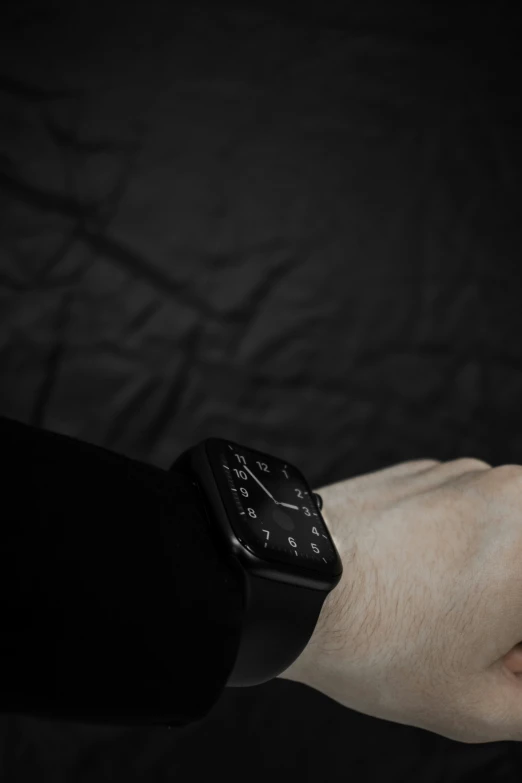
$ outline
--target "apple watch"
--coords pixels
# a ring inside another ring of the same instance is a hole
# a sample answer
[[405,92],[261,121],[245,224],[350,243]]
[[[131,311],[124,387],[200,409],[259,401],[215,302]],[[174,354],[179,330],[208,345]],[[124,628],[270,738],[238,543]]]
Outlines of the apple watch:
[[343,569],[341,559],[322,515],[322,498],[313,492],[299,469],[282,459],[226,439],[209,438],[184,452],[174,461],[169,471],[184,474],[197,489],[203,513],[218,551],[239,571],[244,587],[244,610],[240,642],[234,667],[226,683],[230,687],[252,686],[264,683],[278,676],[299,657],[312,635],[327,595],[340,581]]

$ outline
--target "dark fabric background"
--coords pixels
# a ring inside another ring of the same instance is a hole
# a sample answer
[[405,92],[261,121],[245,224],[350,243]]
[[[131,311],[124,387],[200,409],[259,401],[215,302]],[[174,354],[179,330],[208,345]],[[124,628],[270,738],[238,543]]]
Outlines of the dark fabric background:
[[[521,463],[522,324],[520,259],[521,209],[520,97],[515,22],[501,5],[360,2],[293,5],[260,0],[257,4],[131,3],[123,12],[117,3],[10,3],[0,13],[0,414],[93,442],[166,468],[178,453],[206,436],[224,436],[288,458],[300,466],[314,487],[408,459],[476,456],[493,464]],[[182,730],[140,730],[76,726],[12,715],[0,717],[0,779],[70,781],[248,779],[252,781],[444,781],[521,781],[522,753],[517,742],[467,746],[419,730],[362,716],[299,684],[278,680],[253,689],[230,689],[202,723]]]

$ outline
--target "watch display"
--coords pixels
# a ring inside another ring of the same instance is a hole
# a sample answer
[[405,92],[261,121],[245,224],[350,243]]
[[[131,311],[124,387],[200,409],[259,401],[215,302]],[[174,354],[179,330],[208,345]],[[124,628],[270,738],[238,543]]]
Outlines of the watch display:
[[280,459],[223,439],[211,438],[207,440],[207,453],[211,469],[227,513],[230,524],[238,540],[260,559],[283,562],[298,569],[315,570],[332,576],[342,572],[342,565],[313,493],[301,472],[295,467]]

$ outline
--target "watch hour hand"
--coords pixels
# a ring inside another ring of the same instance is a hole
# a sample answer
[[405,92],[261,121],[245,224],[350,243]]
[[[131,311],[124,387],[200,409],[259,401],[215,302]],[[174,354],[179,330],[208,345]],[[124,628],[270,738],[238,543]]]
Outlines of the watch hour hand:
[[297,506],[282,502],[279,502],[279,505],[298,510],[298,506]]

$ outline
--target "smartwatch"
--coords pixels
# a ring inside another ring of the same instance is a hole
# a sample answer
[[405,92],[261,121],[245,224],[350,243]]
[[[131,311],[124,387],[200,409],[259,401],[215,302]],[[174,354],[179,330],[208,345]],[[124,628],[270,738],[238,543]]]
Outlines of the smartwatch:
[[300,470],[285,460],[226,439],[209,438],[182,453],[171,466],[170,471],[184,474],[193,484],[217,551],[239,572],[244,588],[244,610],[239,647],[234,667],[226,683],[228,687],[252,686],[264,683],[278,676],[299,657],[311,637],[328,593],[336,587],[342,576],[342,562],[321,512],[323,500],[310,487]]

